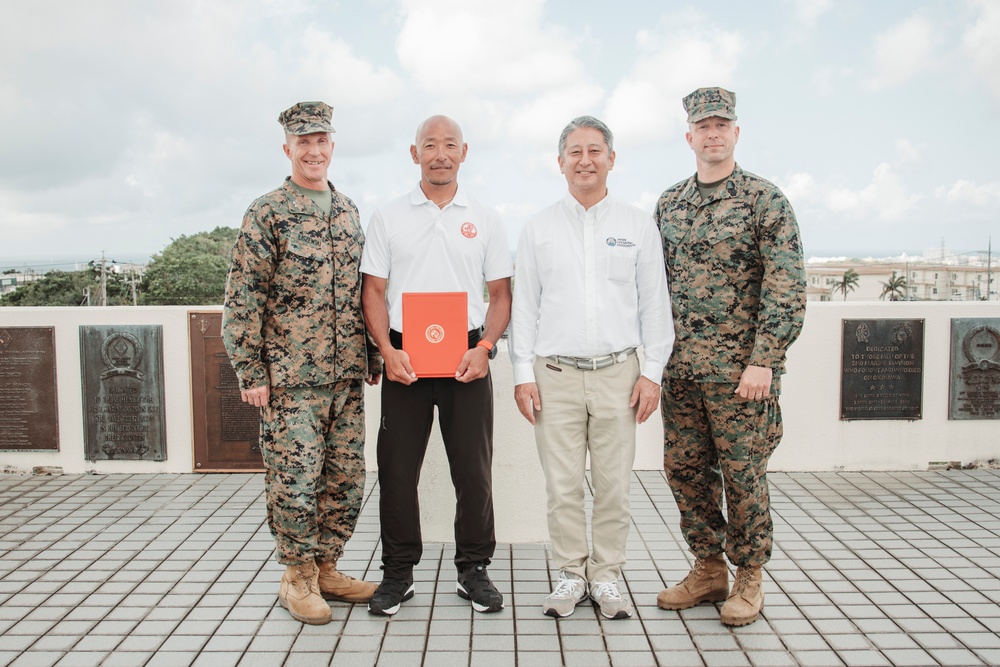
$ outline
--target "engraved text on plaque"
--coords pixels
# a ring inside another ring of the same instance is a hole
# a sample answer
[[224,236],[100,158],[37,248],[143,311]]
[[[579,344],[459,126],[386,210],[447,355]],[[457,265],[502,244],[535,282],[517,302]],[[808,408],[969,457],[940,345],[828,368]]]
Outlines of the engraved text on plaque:
[[260,410],[241,401],[238,379],[225,351],[221,333],[222,314],[218,312],[189,312],[189,330],[194,428],[194,452],[195,470],[201,472],[242,471],[264,471],[263,463],[259,446]]
[[910,420],[922,419],[923,320],[885,319],[868,320],[843,320],[842,373],[841,382],[841,420],[901,419]]
[[54,351],[54,327],[0,327],[0,451],[58,451],[58,424],[56,371]]
[[971,318],[967,319],[952,319],[951,340],[949,410],[949,420],[1000,420],[1000,318]]
[[162,461],[166,459],[166,442],[162,342],[162,327],[158,325],[82,325],[80,329],[81,365],[84,405],[86,459],[90,461],[107,460],[137,460]]

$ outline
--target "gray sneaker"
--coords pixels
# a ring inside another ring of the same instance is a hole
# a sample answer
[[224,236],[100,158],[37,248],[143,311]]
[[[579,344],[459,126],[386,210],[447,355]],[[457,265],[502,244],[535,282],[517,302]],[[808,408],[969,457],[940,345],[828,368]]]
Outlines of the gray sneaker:
[[608,582],[596,582],[591,585],[590,592],[591,599],[599,606],[602,616],[609,619],[622,619],[631,617],[633,612],[630,599],[619,591],[617,580]]
[[570,573],[561,570],[559,580],[553,591],[545,600],[543,604],[543,611],[545,615],[557,618],[568,617],[574,612],[576,606],[585,602],[588,597],[585,580]]

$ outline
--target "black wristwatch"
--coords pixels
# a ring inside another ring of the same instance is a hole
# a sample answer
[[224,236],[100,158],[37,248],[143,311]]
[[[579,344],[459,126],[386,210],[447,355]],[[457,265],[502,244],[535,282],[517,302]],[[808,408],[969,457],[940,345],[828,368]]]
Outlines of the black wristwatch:
[[484,338],[479,340],[476,346],[479,347],[484,347],[488,352],[488,358],[491,360],[495,358],[497,353],[497,349],[495,345],[494,345]]

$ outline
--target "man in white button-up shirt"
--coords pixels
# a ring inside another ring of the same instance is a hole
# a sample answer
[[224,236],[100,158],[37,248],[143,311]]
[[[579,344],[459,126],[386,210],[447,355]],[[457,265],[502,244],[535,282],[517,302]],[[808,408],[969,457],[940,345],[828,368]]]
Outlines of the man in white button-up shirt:
[[[536,442],[547,485],[549,530],[554,561],[560,571],[559,581],[542,607],[545,615],[565,617],[590,596],[606,618],[626,618],[632,615],[631,603],[618,587],[630,522],[628,495],[635,450],[635,428],[652,414],[659,402],[659,384],[672,347],[674,336],[660,236],[651,215],[609,196],[606,179],[615,162],[612,131],[601,121],[585,115],[569,123],[560,136],[558,162],[568,184],[568,195],[529,220],[522,233],[516,255],[511,340],[516,402],[520,411],[535,427]],[[593,485],[592,550],[588,548],[584,502],[585,465],[589,451]],[[642,346],[643,362],[635,353]]]

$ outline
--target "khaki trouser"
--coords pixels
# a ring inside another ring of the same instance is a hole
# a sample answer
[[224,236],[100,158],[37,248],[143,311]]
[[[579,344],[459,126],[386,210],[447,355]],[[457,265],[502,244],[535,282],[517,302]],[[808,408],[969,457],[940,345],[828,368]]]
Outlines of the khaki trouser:
[[[533,366],[543,409],[536,414],[535,438],[541,464],[545,476],[548,501],[548,524],[555,567],[594,582],[604,582],[618,579],[626,559],[626,541],[630,526],[629,490],[635,453],[635,409],[629,407],[630,397],[640,373],[637,357],[632,354],[626,361],[602,369],[585,371],[553,363],[545,358],[537,358]],[[592,550],[588,546],[584,500],[585,469],[589,452],[593,487]]]

